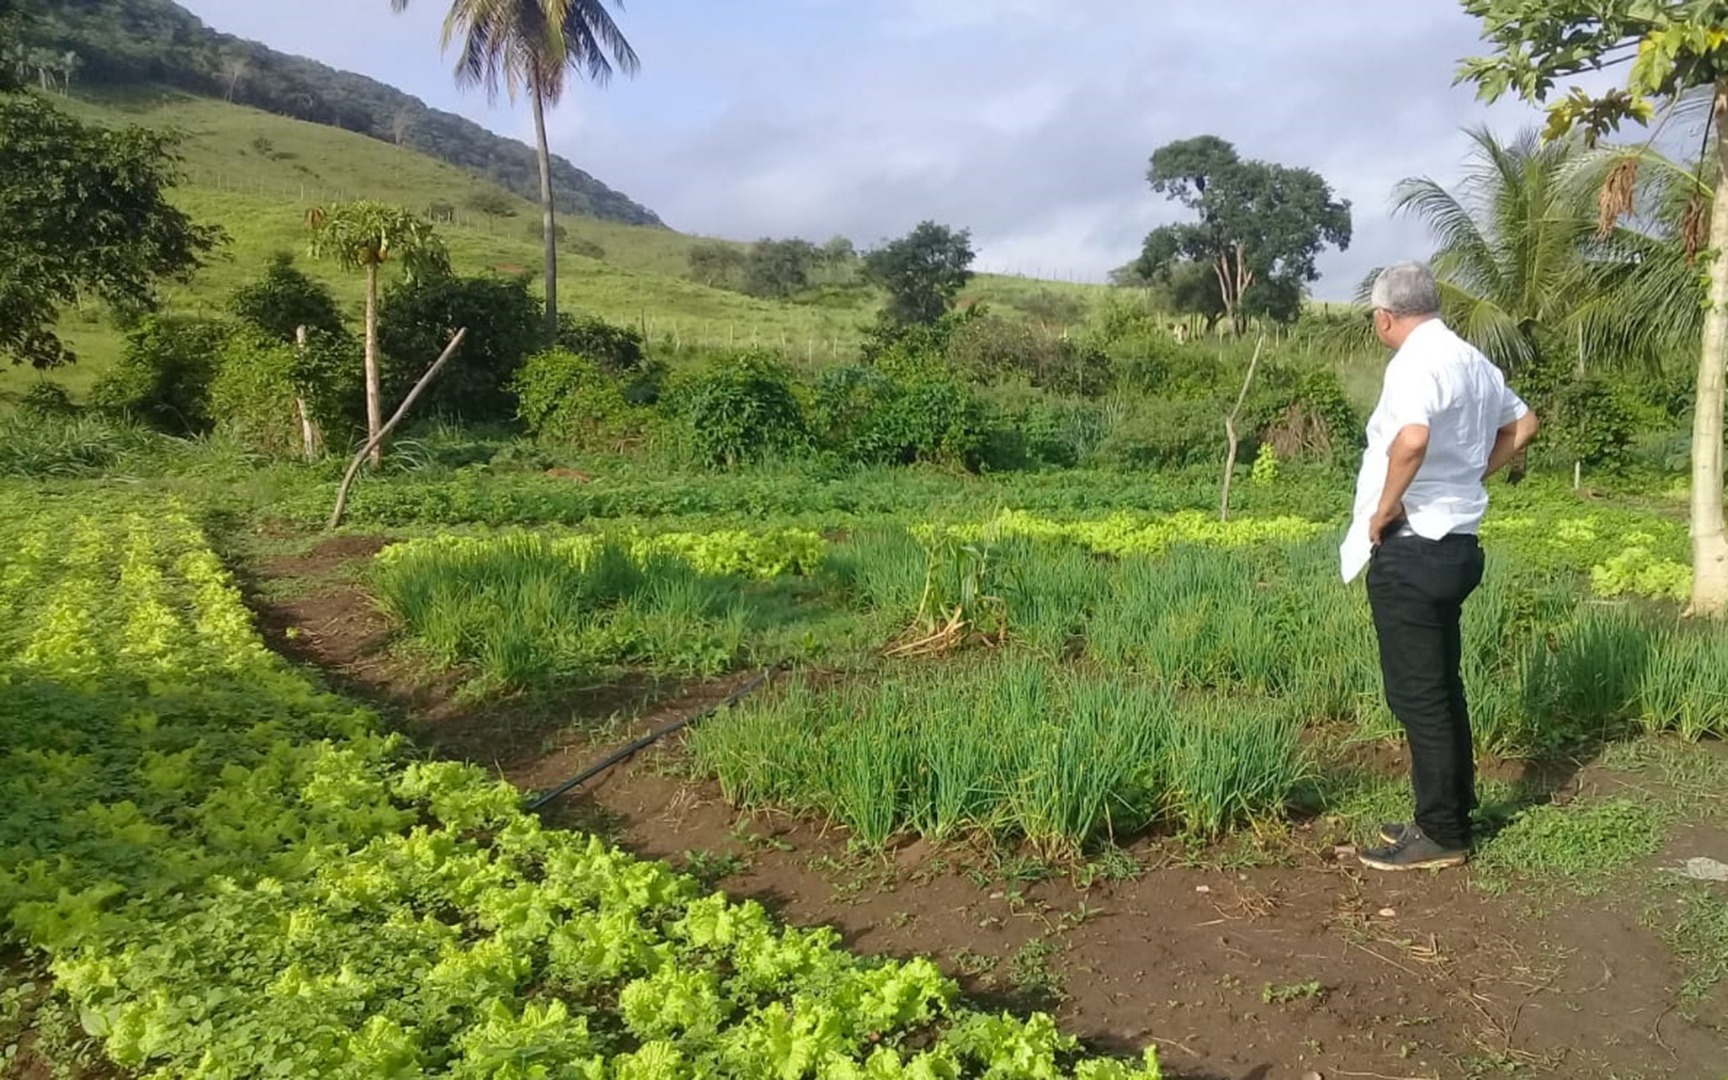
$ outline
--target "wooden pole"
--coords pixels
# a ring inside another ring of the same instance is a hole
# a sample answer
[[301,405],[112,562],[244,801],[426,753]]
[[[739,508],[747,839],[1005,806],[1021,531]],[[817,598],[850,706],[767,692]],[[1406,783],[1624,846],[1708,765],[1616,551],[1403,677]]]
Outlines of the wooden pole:
[[[311,417],[304,394],[296,388],[295,400],[302,432],[304,455],[308,462],[316,462],[318,447],[318,433]],[[296,329],[296,346],[303,359],[308,345],[308,328],[302,325]]]
[[331,531],[337,528],[344,512],[348,495],[362,464],[375,448],[381,448],[383,441],[404,417],[417,398],[455,354],[465,338],[466,327],[457,331],[443,353],[415,385],[389,420],[354,456],[342,481],[328,526]]
[[1228,443],[1228,449],[1222,488],[1221,509],[1221,521],[1227,522],[1230,506],[1230,499],[1233,471],[1236,464],[1239,446],[1239,440],[1236,423],[1258,365],[1265,339],[1262,334],[1258,341],[1240,392],[1234,406],[1225,421]]

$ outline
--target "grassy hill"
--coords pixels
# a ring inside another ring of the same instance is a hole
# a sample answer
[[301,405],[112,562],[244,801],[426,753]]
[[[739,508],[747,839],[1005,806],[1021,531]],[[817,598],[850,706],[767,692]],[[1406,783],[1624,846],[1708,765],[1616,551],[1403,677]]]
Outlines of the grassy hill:
[[[236,285],[258,274],[274,251],[299,252],[304,268],[330,283],[358,320],[362,291],[360,277],[305,259],[307,209],[352,198],[373,198],[423,210],[437,204],[455,208],[455,220],[438,226],[459,273],[538,271],[541,261],[537,206],[454,166],[368,137],[170,89],[147,88],[130,91],[107,90],[63,102],[68,110],[90,122],[171,128],[182,134],[185,180],[174,200],[198,220],[224,227],[230,241],[188,286],[171,286],[164,295],[168,311],[212,314]],[[851,353],[880,305],[880,297],[865,288],[815,290],[807,297],[776,303],[698,284],[685,277],[689,248],[701,239],[664,229],[570,216],[561,220],[570,233],[561,259],[560,300],[562,307],[641,327],[659,348],[673,351],[757,344],[783,349],[792,359],[822,362]],[[983,300],[998,309],[1075,322],[1104,291],[1099,287],[980,276],[964,298]],[[118,356],[122,340],[101,309],[67,312],[61,327],[82,361],[49,376],[79,394]],[[19,391],[40,375],[26,368],[0,368],[0,394]],[[481,192],[514,211],[512,216],[483,215],[471,206]]]

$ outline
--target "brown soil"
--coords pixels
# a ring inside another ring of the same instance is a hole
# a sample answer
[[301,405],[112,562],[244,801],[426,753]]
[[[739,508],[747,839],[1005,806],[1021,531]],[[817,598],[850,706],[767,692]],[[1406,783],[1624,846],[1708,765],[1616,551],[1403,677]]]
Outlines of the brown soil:
[[[1357,870],[1337,824],[1321,819],[1198,854],[1152,838],[1125,848],[1142,870],[1134,879],[1083,884],[1080,870],[1025,883],[1036,860],[1014,860],[965,844],[905,843],[879,856],[851,853],[842,830],[772,814],[743,815],[726,806],[714,784],[689,778],[675,739],[615,768],[547,808],[549,821],[603,831],[630,850],[716,875],[729,895],[759,900],[792,923],[834,925],[853,948],[872,954],[933,956],[986,1005],[1052,1008],[1064,1026],[1103,1050],[1130,1052],[1156,1043],[1170,1075],[1198,1080],[1293,1080],[1310,1075],[1394,1080],[1499,1075],[1721,1080],[1728,1057],[1728,997],[1720,992],[1688,1014],[1678,1006],[1683,969],[1644,919],[1647,899],[1549,897],[1547,914],[1534,913],[1526,897],[1496,897],[1472,887],[1473,871],[1378,876]],[[389,627],[368,598],[351,584],[329,580],[333,563],[370,556],[379,542],[344,539],[262,567],[263,577],[320,583],[295,599],[258,603],[270,643],[374,704],[429,750],[493,767],[526,790],[545,790],[642,732],[720,701],[740,680],[684,686],[646,682],[538,700],[462,702],[451,676],[430,676],[389,652]],[[1663,859],[1699,854],[1728,858],[1728,835],[1700,827],[1677,830]],[[1615,781],[1589,771],[1528,780],[1564,797]],[[1400,753],[1369,749],[1362,759],[1401,768]]]

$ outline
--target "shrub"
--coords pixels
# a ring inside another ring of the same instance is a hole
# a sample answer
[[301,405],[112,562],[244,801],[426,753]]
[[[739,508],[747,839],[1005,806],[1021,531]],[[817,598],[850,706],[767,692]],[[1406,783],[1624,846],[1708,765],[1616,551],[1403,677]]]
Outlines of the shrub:
[[976,381],[989,384],[1015,377],[1025,378],[1033,386],[1059,394],[1097,396],[1108,390],[1113,379],[1110,358],[1096,347],[1065,335],[1057,335],[1042,327],[990,316],[975,318],[955,329],[948,343],[947,356],[954,367]]
[[828,446],[850,463],[881,465],[905,465],[923,461],[949,461],[974,469],[983,464],[983,452],[989,441],[989,411],[986,405],[957,380],[931,368],[896,376],[880,369],[844,367],[825,371],[817,384],[812,411],[815,429],[825,433]]
[[78,414],[79,408],[72,400],[64,386],[46,379],[38,379],[18,398],[18,409],[26,416],[32,419],[60,419],[73,417]]
[[282,342],[294,342],[299,327],[329,335],[340,335],[346,332],[340,309],[330,289],[322,283],[314,280],[293,265],[293,256],[287,253],[277,253],[260,279],[238,287],[229,298],[229,310],[237,319]]
[[1058,400],[1040,392],[1022,388],[1005,388],[993,396],[994,412],[983,464],[993,471],[1043,467],[1071,468],[1077,466],[1097,449],[1104,435],[1104,411],[1094,403]]
[[729,467],[804,448],[809,438],[803,410],[794,391],[793,375],[781,364],[760,352],[746,352],[716,364],[678,387],[671,405],[681,424],[683,437],[694,456],[703,464]]
[[48,418],[26,414],[0,418],[0,476],[39,480],[76,478],[97,475],[114,466],[128,454],[148,449],[159,438],[137,429],[90,416]]
[[556,348],[529,358],[512,387],[518,398],[520,418],[537,439],[582,448],[596,448],[621,441],[641,424],[626,399],[619,379],[591,356]]
[[91,391],[91,404],[103,413],[130,418],[153,429],[173,435],[201,435],[212,429],[209,393],[217,368],[217,358],[233,329],[216,320],[176,316],[148,315],[129,333],[123,355],[116,369],[98,381]]
[[309,334],[305,350],[254,329],[242,329],[225,342],[210,390],[211,409],[218,429],[254,451],[274,455],[298,454],[304,448],[298,399],[303,399],[312,420],[325,439],[341,439],[357,418],[344,412],[362,393],[362,362],[353,339],[321,332]]
[[579,318],[568,313],[560,313],[556,344],[559,349],[592,359],[607,373],[622,380],[625,399],[632,405],[651,405],[658,401],[665,375],[665,366],[649,359],[641,332],[632,327],[614,325],[596,317]]
[[1613,470],[1628,464],[1637,432],[1636,420],[1632,412],[1621,400],[1616,388],[1605,380],[1585,378],[1562,385],[1553,395],[1549,435],[1556,449],[1563,450],[1567,457],[1591,467]]
[[516,402],[511,387],[526,358],[542,345],[542,307],[521,278],[434,276],[401,281],[386,293],[379,313],[383,387],[387,400],[401,400],[444,349],[455,330],[465,327],[468,333],[460,350],[426,392],[417,408],[467,421],[503,421],[516,415]]

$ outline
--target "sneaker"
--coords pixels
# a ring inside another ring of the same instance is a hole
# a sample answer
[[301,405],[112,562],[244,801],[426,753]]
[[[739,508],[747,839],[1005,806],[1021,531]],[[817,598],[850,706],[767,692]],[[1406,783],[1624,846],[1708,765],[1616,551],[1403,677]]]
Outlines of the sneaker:
[[1358,854],[1359,861],[1367,868],[1384,871],[1399,871],[1425,869],[1439,869],[1461,865],[1468,860],[1469,850],[1448,848],[1430,839],[1415,824],[1404,828],[1398,840],[1386,847],[1371,849]]

